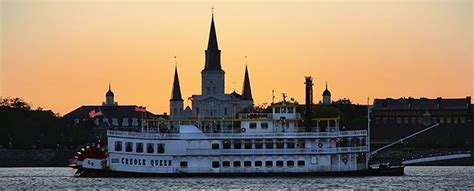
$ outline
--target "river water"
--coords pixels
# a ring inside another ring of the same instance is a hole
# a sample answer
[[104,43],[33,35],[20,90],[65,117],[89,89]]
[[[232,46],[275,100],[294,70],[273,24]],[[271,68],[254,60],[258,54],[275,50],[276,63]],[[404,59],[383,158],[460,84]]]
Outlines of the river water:
[[222,178],[217,177],[213,178],[104,178],[77,178],[73,177],[75,170],[68,168],[0,168],[0,190],[5,188],[24,189],[36,188],[41,189],[99,189],[103,188],[112,189],[264,189],[268,190],[281,189],[312,189],[317,188],[340,189],[364,189],[368,188],[383,189],[474,189],[474,167],[454,167],[405,167],[406,176],[381,177],[292,177],[228,178],[230,177]]

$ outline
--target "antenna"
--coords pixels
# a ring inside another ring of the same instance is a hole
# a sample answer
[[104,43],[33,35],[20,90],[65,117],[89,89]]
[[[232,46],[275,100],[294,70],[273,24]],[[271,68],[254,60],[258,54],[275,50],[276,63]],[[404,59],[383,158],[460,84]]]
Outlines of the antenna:
[[272,90],[272,106],[274,103],[274,98],[275,98],[274,94],[274,90]]
[[212,18],[214,15],[214,9],[213,5],[211,9],[212,14]]
[[175,66],[176,68],[177,64],[177,58],[178,57],[174,56]]

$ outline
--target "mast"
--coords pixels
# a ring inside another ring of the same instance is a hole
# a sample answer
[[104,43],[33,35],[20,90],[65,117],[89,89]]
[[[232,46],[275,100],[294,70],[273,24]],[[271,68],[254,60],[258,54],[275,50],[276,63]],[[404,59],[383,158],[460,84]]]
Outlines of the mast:
[[367,128],[368,126],[367,135],[367,140],[366,142],[369,153],[366,157],[366,163],[367,167],[368,167],[370,156],[370,141],[371,143],[370,138],[370,110],[369,97],[367,97]]

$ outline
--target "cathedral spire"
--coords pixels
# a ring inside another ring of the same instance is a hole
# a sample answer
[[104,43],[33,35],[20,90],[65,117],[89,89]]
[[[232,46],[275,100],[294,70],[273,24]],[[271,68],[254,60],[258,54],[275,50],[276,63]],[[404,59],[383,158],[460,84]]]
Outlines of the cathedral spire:
[[207,49],[205,52],[206,55],[205,68],[204,70],[223,70],[221,69],[220,56],[220,51],[218,45],[216,31],[214,21],[214,14],[212,14],[210,30]]
[[250,83],[248,71],[247,65],[246,64],[244,79],[244,81],[242,93],[242,99],[245,100],[253,100],[252,95]]
[[175,64],[175,72],[173,85],[172,89],[172,93],[170,101],[183,101],[181,94],[180,87],[179,79],[178,74],[177,67]]
[[218,50],[217,36],[216,33],[214,21],[214,14],[212,14],[211,23],[210,32],[208,41],[208,45],[207,50]]

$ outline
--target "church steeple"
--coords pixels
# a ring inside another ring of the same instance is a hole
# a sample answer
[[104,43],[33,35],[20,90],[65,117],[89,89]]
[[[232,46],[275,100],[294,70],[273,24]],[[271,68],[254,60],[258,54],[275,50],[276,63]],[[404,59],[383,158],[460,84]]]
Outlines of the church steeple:
[[216,31],[214,21],[214,14],[212,14],[212,16],[210,30],[207,49],[205,52],[206,55],[205,66],[204,70],[221,70],[220,55],[221,51],[219,50],[218,45]]
[[246,64],[244,79],[244,81],[242,93],[242,99],[245,100],[253,100],[252,95],[250,83],[248,71],[247,65]]
[[183,101],[180,89],[179,77],[178,76],[177,66],[175,66],[175,72],[173,85],[171,98],[170,101]]
[[215,28],[214,19],[212,15],[211,21],[210,34],[209,33],[208,45],[207,50],[218,50],[218,45],[216,32]]

